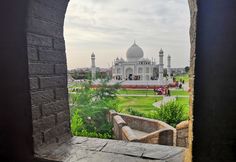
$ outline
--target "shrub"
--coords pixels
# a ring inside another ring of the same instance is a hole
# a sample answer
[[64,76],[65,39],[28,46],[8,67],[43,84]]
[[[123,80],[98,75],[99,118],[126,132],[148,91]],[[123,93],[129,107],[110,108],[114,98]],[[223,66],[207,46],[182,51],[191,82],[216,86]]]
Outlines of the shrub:
[[161,106],[157,111],[154,116],[157,119],[165,122],[174,127],[179,123],[182,121],[187,120],[187,119],[184,112],[184,106],[181,104],[174,101],[171,101],[165,104],[166,105],[161,105]]
[[146,116],[142,113],[138,111],[131,108],[128,108],[127,110],[130,115],[141,116],[139,117],[144,117]]
[[96,137],[101,138],[112,138],[112,124],[108,123],[106,119],[106,115],[109,109],[116,107],[116,94],[119,87],[118,85],[110,86],[107,85],[107,81],[103,81],[101,86],[96,89],[92,88],[91,81],[90,82],[86,82],[79,85],[78,84],[78,88],[74,87],[72,92],[70,96],[73,106],[71,109],[71,126],[73,135],[78,136]]

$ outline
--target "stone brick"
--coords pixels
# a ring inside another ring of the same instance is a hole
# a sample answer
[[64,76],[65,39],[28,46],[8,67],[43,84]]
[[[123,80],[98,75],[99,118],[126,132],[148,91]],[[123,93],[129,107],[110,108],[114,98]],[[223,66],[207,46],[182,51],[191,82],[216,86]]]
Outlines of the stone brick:
[[43,116],[48,116],[52,114],[55,114],[61,111],[64,111],[68,109],[68,101],[66,100],[61,100],[59,101],[58,101],[42,105],[42,112]]
[[35,17],[49,21],[61,24],[61,26],[64,22],[64,12],[60,11],[62,10],[56,9],[56,8],[52,6],[53,7],[44,4],[39,1],[31,1],[31,6],[29,9],[28,15],[32,15],[30,16]]
[[41,122],[43,121],[39,120],[33,120],[32,124],[33,126],[33,134],[37,134],[41,132],[42,127],[41,126]]
[[46,130],[54,127],[55,125],[55,116],[53,115],[49,115],[51,116],[43,117],[40,124],[41,126],[41,130]]
[[55,51],[41,48],[39,50],[39,57],[40,61],[47,61],[59,63],[66,63],[66,56],[64,52],[59,51]]
[[178,147],[187,147],[187,139],[185,138],[178,138],[176,144]]
[[177,138],[183,138],[188,137],[188,129],[179,129],[181,130],[177,130]]
[[37,148],[43,144],[43,137],[41,133],[38,133],[34,135],[33,136],[34,147]]
[[39,106],[32,106],[32,119],[34,120],[38,120],[41,116],[41,114]]
[[36,33],[40,35],[44,35],[60,38],[64,37],[63,36],[63,26],[52,22],[53,21],[46,21],[39,18],[33,17],[28,17],[28,31],[32,33]]
[[66,121],[56,126],[56,132],[57,136],[60,136],[66,133],[69,133],[70,131],[70,122],[68,121]]
[[67,77],[65,76],[55,76],[57,77],[53,76],[55,77],[40,77],[40,87],[43,88],[57,87],[60,86],[67,86]]
[[30,45],[43,46],[52,47],[52,39],[50,37],[46,36],[44,36],[36,34],[31,33],[27,33],[27,43]]
[[34,61],[38,60],[38,56],[37,49],[34,47],[32,47],[28,46],[27,49],[28,57],[29,61]]
[[47,144],[51,143],[55,143],[56,141],[56,133],[55,128],[52,128],[47,130],[43,133],[44,135],[44,142]]
[[53,42],[53,45],[54,49],[63,50],[65,50],[65,43],[64,39],[57,39],[55,38]]
[[66,88],[56,88],[55,93],[56,99],[68,99],[68,89]]
[[60,137],[56,137],[58,143],[60,144],[66,142],[72,138],[72,137],[71,133],[66,133],[63,135],[58,136]]
[[64,64],[56,64],[55,67],[55,73],[58,74],[67,74],[67,66]]
[[38,78],[30,78],[30,87],[33,91],[33,89],[38,89],[39,87],[39,85]]
[[42,119],[36,120],[33,121],[33,134],[36,134],[49,129],[55,127],[55,116],[53,115],[49,115],[51,116],[43,117]]
[[57,123],[63,123],[65,121],[69,121],[70,119],[70,115],[69,111],[65,111],[57,113]]
[[43,91],[31,92],[31,101],[32,105],[38,105],[43,103],[47,103],[53,101],[54,99],[54,95],[53,90],[47,90]]
[[31,75],[38,74],[38,75],[43,74],[53,74],[54,72],[54,65],[52,64],[34,63],[30,63],[29,66],[29,72]]
[[49,0],[45,1],[41,0],[34,0],[41,3],[47,6],[51,7],[55,9],[58,9],[64,12],[66,11],[67,5],[69,0],[59,0],[61,1],[55,0]]

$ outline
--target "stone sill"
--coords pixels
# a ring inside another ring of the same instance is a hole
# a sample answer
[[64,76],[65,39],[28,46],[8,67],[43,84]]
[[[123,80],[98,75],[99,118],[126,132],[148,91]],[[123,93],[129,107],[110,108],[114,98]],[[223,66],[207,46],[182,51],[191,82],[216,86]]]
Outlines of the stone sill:
[[57,162],[114,162],[180,162],[184,161],[185,148],[169,146],[160,145],[156,144],[147,144],[141,143],[120,141],[114,140],[102,139],[82,137],[73,137],[67,142],[60,145],[52,145],[42,148],[36,152],[35,156],[37,162],[44,162],[48,161]]

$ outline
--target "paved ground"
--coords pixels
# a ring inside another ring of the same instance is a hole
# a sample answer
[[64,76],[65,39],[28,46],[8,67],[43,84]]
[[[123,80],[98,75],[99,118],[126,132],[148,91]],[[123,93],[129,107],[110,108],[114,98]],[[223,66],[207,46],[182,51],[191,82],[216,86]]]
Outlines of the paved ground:
[[140,96],[147,97],[145,96],[150,97],[159,97],[163,95],[152,95],[138,94],[119,94],[116,96],[132,96],[136,97]]
[[60,146],[51,146],[47,148],[42,148],[42,150],[35,152],[40,159],[51,160],[59,162],[182,162],[184,157],[184,153],[185,149],[180,147],[165,146],[156,144],[147,144],[141,143],[112,140],[92,138],[82,137],[73,137],[70,141]]
[[153,106],[158,107],[158,108],[162,105],[166,104],[168,102],[177,100],[176,99],[176,97],[174,96],[165,96],[164,95],[163,100],[153,103]]
[[185,84],[183,84],[183,89],[186,91],[190,90],[189,89],[189,82],[185,82]]

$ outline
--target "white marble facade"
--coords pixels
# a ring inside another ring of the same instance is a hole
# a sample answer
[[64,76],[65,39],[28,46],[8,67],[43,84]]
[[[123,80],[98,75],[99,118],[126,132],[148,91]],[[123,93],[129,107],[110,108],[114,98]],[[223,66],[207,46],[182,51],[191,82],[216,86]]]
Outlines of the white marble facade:
[[156,63],[153,59],[144,58],[144,53],[142,49],[134,42],[134,44],[128,49],[126,54],[127,60],[125,60],[122,58],[116,58],[112,67],[112,76],[114,80],[141,80],[145,81],[152,80],[156,79],[156,76],[154,76],[154,71],[153,73],[154,68],[157,68],[158,70],[158,66]]

